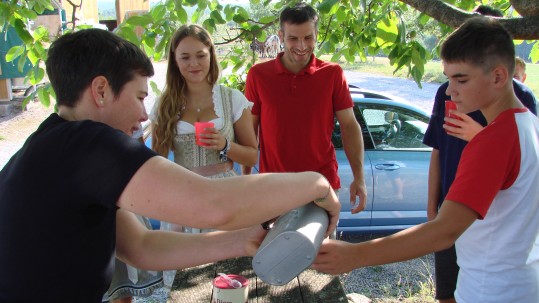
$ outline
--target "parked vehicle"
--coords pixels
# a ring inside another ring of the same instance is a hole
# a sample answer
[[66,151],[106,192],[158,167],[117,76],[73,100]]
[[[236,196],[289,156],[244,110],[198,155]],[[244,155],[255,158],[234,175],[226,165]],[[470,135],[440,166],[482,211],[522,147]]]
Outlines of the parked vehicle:
[[342,206],[339,222],[337,229],[338,235],[349,233],[381,233],[398,231],[426,221],[428,171],[430,162],[431,148],[423,144],[422,142],[430,117],[428,113],[406,101],[396,97],[351,86],[350,90],[354,104],[354,112],[357,120],[361,126],[365,151],[364,160],[364,172],[368,196],[366,209],[358,214],[350,214],[349,191],[348,186],[354,177],[343,149],[338,122],[336,120],[332,139],[335,147],[342,187],[339,196]]
[[[362,130],[365,151],[364,160],[364,172],[368,196],[366,209],[358,214],[350,214],[349,187],[353,177],[352,172],[342,144],[340,127],[336,118],[332,141],[335,147],[342,187],[339,196],[342,207],[336,235],[351,233],[388,233],[404,229],[426,221],[428,169],[432,149],[422,143],[423,138],[428,125],[430,115],[423,110],[400,98],[377,92],[350,86],[350,90],[354,104],[353,110]],[[158,228],[158,222],[153,221],[151,225]],[[148,145],[151,138],[145,139]]]

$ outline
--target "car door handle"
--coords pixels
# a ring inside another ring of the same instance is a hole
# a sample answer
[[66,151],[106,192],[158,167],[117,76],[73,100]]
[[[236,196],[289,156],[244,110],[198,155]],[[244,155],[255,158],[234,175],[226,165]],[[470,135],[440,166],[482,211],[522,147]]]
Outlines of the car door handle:
[[379,170],[391,171],[396,170],[400,168],[400,166],[396,164],[392,164],[386,163],[384,164],[377,164],[376,163],[375,168]]

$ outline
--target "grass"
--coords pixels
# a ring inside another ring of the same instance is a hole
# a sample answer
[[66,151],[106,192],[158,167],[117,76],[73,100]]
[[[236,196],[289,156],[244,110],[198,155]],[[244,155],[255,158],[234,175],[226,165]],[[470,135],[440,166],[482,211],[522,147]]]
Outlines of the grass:
[[[418,303],[435,303],[434,263],[432,254],[411,260],[383,265],[373,266],[355,269],[353,272],[341,275],[340,278],[347,293],[355,293],[360,294],[370,299],[374,303],[395,303],[399,302]],[[357,243],[378,238],[388,234],[341,235],[338,239],[353,243]],[[359,279],[355,282],[349,281],[349,279]]]
[[[395,68],[389,64],[389,59],[385,57],[369,57],[366,62],[358,62],[350,63],[343,61],[339,63],[344,70],[391,76],[411,79],[411,76],[408,76],[408,71],[404,68],[394,73]],[[443,73],[441,61],[429,61],[425,66],[425,73],[422,80],[424,82],[439,83],[443,83],[448,80]],[[527,78],[525,82],[526,86],[528,86],[536,96],[539,96],[539,64],[527,63],[526,70]],[[331,56],[322,56],[322,60],[329,60]]]

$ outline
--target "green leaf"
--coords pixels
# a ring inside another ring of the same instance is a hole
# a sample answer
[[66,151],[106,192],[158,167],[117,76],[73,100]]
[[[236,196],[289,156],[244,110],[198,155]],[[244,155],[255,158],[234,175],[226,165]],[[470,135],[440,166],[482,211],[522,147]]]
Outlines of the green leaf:
[[398,30],[397,25],[394,21],[393,19],[387,19],[383,21],[385,22],[378,22],[377,26],[376,35],[376,40],[379,45],[383,45],[385,43],[390,42],[394,42],[397,40],[398,34]]
[[17,63],[18,71],[21,72],[23,71],[25,67],[28,63],[27,55],[28,51],[26,51],[18,58]]
[[28,53],[27,56],[31,63],[34,65],[39,61],[41,56],[40,56],[38,52],[35,48],[31,48]]
[[148,46],[149,47],[154,48],[156,43],[156,39],[154,35],[153,37],[151,36],[147,35],[143,37],[143,44]]
[[131,27],[126,27],[124,26],[119,29],[117,33],[120,36],[133,43],[137,45],[139,45],[139,39],[137,35]]
[[150,86],[152,90],[155,94],[155,95],[159,96],[163,93],[162,92],[154,81],[150,81]]
[[128,24],[138,26],[145,27],[149,24],[153,22],[151,16],[147,15],[134,15],[130,17],[126,20],[127,25]]
[[47,93],[46,92],[44,87],[40,87],[37,89],[37,93],[40,101],[45,107],[49,107],[50,105],[50,95]]
[[213,19],[206,19],[202,24],[203,27],[211,34],[212,34],[216,31],[216,27],[215,22]]
[[191,21],[195,23],[197,23],[201,17],[201,16],[203,12],[202,10],[197,9],[193,14],[191,18]]
[[335,15],[338,22],[342,22],[346,20],[347,18],[347,13],[345,9],[338,9]]
[[32,34],[33,38],[37,41],[48,40],[50,35],[49,31],[46,27],[42,26],[37,26],[39,27],[35,28]]
[[31,36],[29,32],[26,28],[25,24],[19,19],[18,19],[15,21],[14,28],[17,33],[19,37],[25,44],[29,44],[33,42],[34,40],[32,36]]
[[261,23],[265,23],[264,24],[270,23],[276,20],[275,16],[265,16],[259,19],[260,24]]
[[325,0],[317,6],[318,11],[323,14],[328,14],[335,4],[339,3],[339,0]]
[[188,15],[186,11],[183,7],[179,7],[176,11],[176,15],[178,16],[179,20],[182,24],[186,24],[188,20]]
[[226,22],[221,15],[219,11],[218,11],[215,10],[210,13],[210,17],[214,20],[214,23],[219,24],[225,24]]
[[35,11],[26,8],[22,8],[18,10],[17,9],[17,14],[21,16],[22,17],[32,20],[33,20],[37,19],[37,15]]
[[148,57],[153,57],[153,56],[155,52],[153,48],[145,44],[142,44],[142,47],[144,51]]
[[422,88],[421,80],[424,74],[424,72],[423,65],[419,66],[413,66],[411,72],[412,76],[419,88]]
[[157,20],[162,19],[165,17],[166,13],[166,8],[165,6],[161,4],[158,4],[152,8],[150,12],[151,15],[154,20]]
[[31,85],[36,85],[42,81],[45,75],[45,70],[37,65],[34,66],[34,67],[29,70],[27,77]]
[[13,47],[9,49],[5,56],[6,62],[11,62],[21,55],[25,52],[25,47],[23,46],[13,46]]
[[533,63],[537,63],[539,60],[539,40],[537,40],[533,45],[533,46],[530,53],[530,58]]
[[239,6],[236,13],[233,17],[232,20],[237,23],[242,23],[248,21],[250,15],[249,14],[244,8],[240,7]]

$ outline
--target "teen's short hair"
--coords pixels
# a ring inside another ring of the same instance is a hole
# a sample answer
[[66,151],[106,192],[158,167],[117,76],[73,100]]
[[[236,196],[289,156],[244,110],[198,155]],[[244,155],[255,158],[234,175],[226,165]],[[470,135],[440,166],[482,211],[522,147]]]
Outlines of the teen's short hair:
[[526,62],[521,58],[517,56],[515,59],[515,61],[516,65],[521,67],[524,72],[526,69]]
[[318,29],[318,16],[315,10],[309,5],[303,2],[301,2],[296,4],[296,5],[292,7],[288,7],[283,10],[280,15],[280,27],[283,31],[283,24],[287,22],[293,24],[301,24],[309,21],[314,23],[316,29]]
[[463,62],[480,67],[486,72],[491,71],[497,64],[504,64],[512,76],[515,64],[515,50],[513,41],[511,36],[503,26],[495,19],[480,16],[470,18],[451,34],[447,38],[443,43],[441,47],[441,57],[443,61],[454,63]]
[[137,46],[110,32],[99,29],[87,29],[63,35],[52,44],[48,52],[48,57],[46,61],[46,68],[49,80],[56,94],[57,104],[70,107],[74,107],[84,91],[95,77],[104,76],[108,81],[115,96],[118,96],[125,84],[134,79],[136,74],[149,77],[153,76],[154,72],[153,65],[149,59]]

